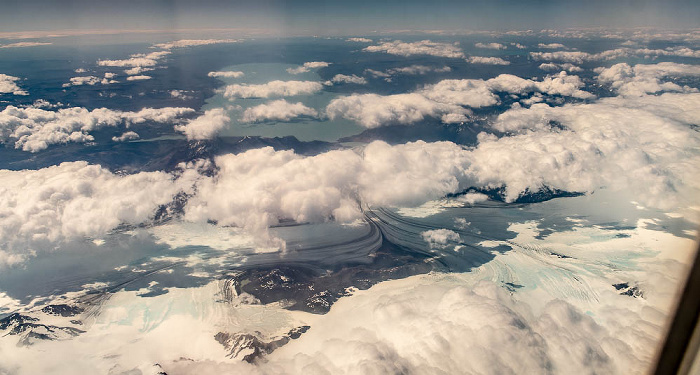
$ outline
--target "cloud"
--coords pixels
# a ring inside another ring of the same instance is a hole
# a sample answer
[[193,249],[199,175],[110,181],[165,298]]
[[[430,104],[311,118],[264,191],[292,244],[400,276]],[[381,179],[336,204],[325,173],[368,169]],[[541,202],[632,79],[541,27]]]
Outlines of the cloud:
[[38,170],[10,171],[0,169],[0,253],[15,255],[0,266],[10,265],[37,251],[54,249],[56,244],[76,238],[87,237],[99,237],[121,224],[139,224],[151,218],[159,206],[171,202],[174,195],[191,187],[192,182],[183,177],[177,180],[172,175],[162,172],[143,172],[131,175],[117,175],[104,168],[81,161],[62,164]]
[[538,46],[538,48],[545,49],[562,49],[566,48],[566,46],[560,43],[548,43],[550,44],[539,43]]
[[443,249],[447,247],[452,244],[459,243],[461,239],[458,233],[448,229],[437,229],[433,230],[429,230],[421,233],[423,240],[427,242],[430,248],[436,248]]
[[448,142],[426,143],[421,141],[402,145],[392,146],[376,140],[359,152],[351,150],[336,150],[313,156],[300,156],[291,151],[276,151],[269,147],[247,151],[236,155],[221,155],[214,160],[218,172],[216,176],[203,178],[197,185],[197,195],[190,199],[185,211],[185,219],[193,221],[215,220],[221,225],[234,225],[254,231],[263,231],[283,218],[293,219],[299,222],[322,222],[333,219],[342,222],[349,222],[361,217],[359,202],[374,205],[415,205],[460,189],[460,169],[456,167],[466,162],[462,147]]
[[123,67],[128,67],[135,68],[152,67],[156,65],[160,59],[170,54],[170,51],[159,51],[146,54],[131,54],[128,59],[114,60],[98,60],[97,64],[100,66]]
[[374,41],[371,39],[359,37],[353,37],[351,38],[346,39],[346,41],[351,42],[367,43],[371,43]]
[[401,124],[406,125],[415,123],[429,117],[437,117],[450,114],[461,115],[460,119],[465,120],[469,111],[457,105],[442,103],[432,100],[419,93],[409,93],[384,96],[375,94],[357,94],[333,99],[326,108],[326,112],[330,119],[341,117],[352,120],[367,128],[372,128],[392,124]]
[[439,73],[450,72],[451,68],[447,66],[439,67],[433,67],[421,65],[410,65],[412,66],[405,67],[388,69],[387,72],[389,74],[394,74],[417,75],[423,75],[432,72]]
[[290,68],[286,69],[287,72],[291,74],[298,74],[307,72],[311,70],[312,69],[316,69],[320,68],[327,67],[331,64],[327,62],[317,61],[313,61],[315,62],[307,62],[302,65],[302,66],[295,68]]
[[224,96],[230,99],[239,98],[266,98],[274,96],[292,96],[313,94],[322,90],[323,86],[319,82],[309,81],[286,81],[277,80],[262,84],[236,84],[227,86],[224,90]]
[[652,207],[665,208],[674,206],[698,193],[700,182],[697,177],[700,155],[692,149],[700,143],[700,138],[689,125],[697,125],[700,108],[700,94],[666,94],[640,98],[605,98],[591,104],[569,104],[559,107],[550,107],[544,104],[534,104],[528,109],[517,106],[499,116],[493,127],[512,136],[498,138],[481,134],[478,147],[473,152],[474,161],[472,171],[482,185],[506,186],[506,196],[512,200],[526,190],[536,191],[543,186],[568,191],[592,192],[602,187],[627,193],[631,199]]
[[2,45],[0,45],[0,48],[19,48],[30,47],[47,45],[51,45],[53,43],[47,42],[15,42],[17,43],[13,43]]
[[16,82],[20,80],[20,78],[4,74],[0,74],[0,94],[26,95],[29,95],[26,91],[21,89]]
[[500,65],[510,65],[510,62],[501,58],[497,57],[487,57],[475,56],[471,56],[466,59],[467,63],[477,64]]
[[621,48],[603,51],[598,53],[590,53],[578,51],[533,52],[530,52],[530,56],[535,60],[551,60],[568,62],[572,63],[581,64],[587,61],[606,60],[610,60],[632,56],[639,56],[647,58],[658,56],[668,56],[691,57],[700,58],[700,50],[695,50],[685,47],[669,47],[665,49],[654,49],[640,48],[636,49],[630,48]]
[[386,42],[364,48],[363,51],[370,52],[382,52],[401,56],[422,55],[429,55],[438,57],[457,58],[464,58],[464,54],[457,44],[434,42],[426,40],[415,42],[403,42],[397,39],[396,41]]
[[89,133],[103,127],[113,127],[122,124],[128,127],[134,124],[139,124],[150,121],[162,123],[171,122],[186,114],[194,112],[194,110],[187,108],[177,108],[169,107],[156,109],[150,108],[145,108],[137,112],[126,112],[100,108],[91,111],[80,107],[63,108],[56,111],[52,111],[35,108],[19,108],[12,106],[7,106],[0,114],[0,142],[5,143],[14,143],[14,147],[23,151],[38,152],[54,144],[64,144],[70,142],[84,143],[95,140]]
[[329,86],[334,84],[345,83],[357,84],[364,85],[368,83],[365,78],[354,75],[337,74],[330,80],[325,82],[324,84]]
[[147,80],[152,79],[152,77],[151,76],[141,75],[131,75],[133,76],[129,76],[125,79],[128,81]]
[[671,77],[694,76],[700,76],[700,66],[674,63],[670,62],[663,62],[656,64],[639,64],[632,66],[625,63],[620,63],[608,68],[599,68],[594,70],[599,74],[597,78],[599,82],[610,85],[610,87],[624,96],[640,96],[650,93],[655,93],[663,91],[698,91],[688,87],[682,87],[675,83],[671,82],[662,82],[661,79]]
[[287,121],[302,116],[313,117],[317,117],[318,115],[317,111],[304,105],[300,102],[294,103],[290,103],[283,99],[280,99],[248,108],[244,111],[241,121],[246,122],[282,121]]
[[570,63],[564,63],[560,64],[552,63],[543,63],[539,65],[539,69],[547,71],[560,71],[564,70],[570,72],[580,72],[584,70],[577,66]]
[[[106,73],[105,78],[101,78],[94,76],[86,76],[74,77],[70,78],[70,82],[62,85],[62,87],[79,86],[84,85],[88,85],[93,86],[99,84],[105,85],[110,84],[117,83],[119,82],[114,80],[108,79],[114,76],[112,73]],[[108,74],[110,77],[108,78]]]
[[141,137],[135,132],[131,131],[127,131],[118,137],[112,137],[112,140],[116,142],[123,142],[131,140],[139,139]]
[[216,44],[229,43],[234,43],[239,42],[239,40],[233,39],[204,39],[196,40],[188,39],[184,39],[166,43],[156,44],[152,48],[159,48],[163,49],[168,50],[176,48],[182,48],[196,46]]
[[509,44],[519,49],[523,49],[527,48],[527,47],[519,43],[511,43]]
[[218,77],[229,78],[238,78],[244,76],[244,73],[240,71],[217,71],[213,72],[208,72],[208,77],[212,77],[216,78]]
[[368,129],[390,124],[410,124],[421,121],[427,117],[441,118],[444,123],[465,122],[470,112],[462,106],[476,108],[495,105],[500,101],[494,92],[506,92],[516,94],[523,94],[537,92],[553,95],[569,96],[584,99],[594,98],[593,94],[580,90],[584,83],[576,76],[569,76],[564,71],[557,75],[545,77],[542,81],[533,81],[506,74],[487,80],[444,80],[432,85],[428,85],[412,93],[382,96],[375,94],[357,94],[333,99],[326,108],[326,113],[331,119],[342,117],[355,121]]
[[475,44],[475,48],[492,49],[499,50],[508,48],[504,45],[499,43],[492,42],[494,43],[482,43],[480,42]]
[[202,115],[190,121],[183,125],[176,125],[173,129],[186,135],[188,140],[199,140],[210,139],[214,137],[224,128],[230,123],[230,118],[226,113],[225,109],[221,108],[217,108],[208,110]]
[[154,70],[154,68],[150,68],[138,66],[128,69],[124,70],[124,72],[128,75],[138,75],[145,72]]

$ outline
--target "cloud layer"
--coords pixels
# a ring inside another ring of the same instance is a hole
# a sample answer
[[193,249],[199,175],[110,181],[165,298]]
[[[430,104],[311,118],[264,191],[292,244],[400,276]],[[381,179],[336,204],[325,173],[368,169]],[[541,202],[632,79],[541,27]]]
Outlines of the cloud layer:
[[319,82],[309,81],[286,81],[276,80],[263,84],[237,84],[226,86],[223,95],[229,99],[242,98],[265,98],[279,96],[292,96],[313,94],[322,90],[323,86]]
[[464,55],[458,44],[434,42],[429,40],[425,40],[414,42],[403,42],[397,39],[396,41],[384,42],[376,45],[365,47],[362,51],[371,52],[382,52],[401,56],[422,55],[427,55],[439,57],[456,58],[464,58]]
[[61,144],[71,142],[83,143],[95,140],[89,133],[94,130],[105,127],[114,127],[121,124],[128,126],[149,121],[161,123],[172,122],[184,115],[195,111],[188,108],[169,107],[156,109],[152,108],[145,108],[137,112],[126,112],[100,108],[91,111],[80,107],[64,108],[53,111],[36,108],[20,108],[8,105],[0,114],[0,142],[5,143],[13,143],[14,147],[25,151],[38,152],[54,144]]

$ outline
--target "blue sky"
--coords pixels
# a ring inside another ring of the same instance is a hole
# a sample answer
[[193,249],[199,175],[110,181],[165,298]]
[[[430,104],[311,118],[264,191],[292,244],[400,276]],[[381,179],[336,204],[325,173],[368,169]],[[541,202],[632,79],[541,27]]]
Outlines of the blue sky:
[[448,0],[426,1],[397,0],[375,1],[370,0],[340,1],[307,0],[285,1],[274,0],[246,1],[205,0],[201,1],[166,0],[73,0],[61,1],[39,0],[2,0],[1,5],[4,10],[0,15],[0,31],[64,30],[69,29],[156,29],[161,30],[211,28],[263,28],[282,34],[342,34],[401,29],[478,29],[497,30],[578,27],[635,27],[646,26],[669,27],[700,27],[700,2],[687,0],[656,1],[640,0],[555,0],[527,0],[462,1]]

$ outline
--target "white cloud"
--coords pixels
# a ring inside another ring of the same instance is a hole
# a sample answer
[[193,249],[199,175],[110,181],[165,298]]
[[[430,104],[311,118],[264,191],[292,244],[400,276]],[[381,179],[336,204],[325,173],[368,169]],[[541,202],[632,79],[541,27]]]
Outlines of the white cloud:
[[117,75],[114,73],[110,72],[106,72],[104,75],[105,78],[110,79],[114,78]]
[[430,248],[434,248],[443,249],[449,246],[460,242],[460,238],[459,234],[451,230],[447,229],[433,229],[435,230],[430,230],[420,233],[423,240],[427,242]]
[[537,92],[553,95],[569,96],[584,99],[593,98],[592,94],[579,89],[584,85],[578,76],[568,76],[564,71],[557,75],[545,77],[542,81],[533,81],[506,74],[487,80],[444,80],[411,93],[383,96],[375,94],[356,94],[332,100],[325,111],[331,119],[342,117],[355,121],[365,127],[372,128],[389,124],[411,124],[422,120],[427,117],[442,118],[443,122],[450,123],[466,121],[466,117],[470,112],[461,106],[466,106],[475,108],[494,105],[500,102],[494,92],[506,92],[516,94],[523,94]]
[[141,75],[131,75],[133,76],[129,76],[125,79],[128,81],[145,80],[153,79],[152,78],[151,76]]
[[548,43],[550,44],[539,43],[538,46],[538,48],[547,49],[562,49],[566,48],[566,46],[560,43]]
[[5,143],[14,143],[14,147],[26,151],[35,152],[45,149],[50,145],[72,142],[84,143],[95,140],[88,132],[104,127],[110,126],[139,124],[148,121],[164,123],[173,121],[183,115],[195,111],[188,108],[175,108],[169,107],[156,109],[150,108],[145,108],[137,112],[125,112],[112,110],[104,108],[95,109],[91,111],[80,107],[65,108],[52,111],[35,108],[19,108],[12,106],[7,106],[0,114],[0,142]]
[[412,66],[405,67],[388,69],[387,72],[389,74],[394,74],[417,75],[423,75],[431,72],[442,73],[451,71],[451,68],[447,66],[440,67],[440,68],[421,65],[410,65]]
[[140,67],[152,67],[156,65],[160,59],[170,54],[170,51],[158,51],[145,54],[134,54],[130,55],[128,59],[114,60],[98,60],[97,64],[100,66],[125,67],[129,67],[133,68]]
[[374,41],[371,39],[359,37],[353,37],[351,38],[346,39],[346,41],[351,42],[370,43],[371,43]]
[[504,49],[508,48],[503,44],[494,42],[490,43],[482,43],[480,42],[475,44],[475,47],[479,48],[488,49],[493,49],[498,50]]
[[105,78],[101,78],[94,76],[86,76],[74,77],[70,78],[70,82],[62,85],[62,87],[79,86],[84,85],[88,85],[92,86],[97,84],[106,85],[116,83],[119,81],[111,80],[106,76],[111,74],[106,72]]
[[124,72],[128,75],[138,75],[145,72],[154,70],[154,68],[150,68],[139,66],[137,66],[132,68],[124,70]]
[[175,125],[175,130],[186,135],[188,140],[199,140],[210,139],[214,137],[224,128],[229,124],[230,118],[223,108],[217,108],[208,110],[202,115],[190,121],[183,125]]
[[418,142],[394,146],[376,140],[359,153],[352,150],[331,151],[314,156],[305,157],[289,151],[275,151],[270,147],[248,151],[235,155],[219,156],[214,160],[219,172],[215,177],[203,179],[197,186],[198,194],[187,203],[185,219],[195,221],[216,220],[221,225],[234,225],[252,230],[264,230],[285,217],[301,222],[321,222],[332,219],[346,223],[361,217],[358,200],[369,205],[416,205],[458,190],[464,177],[457,166],[466,167],[466,159],[460,146],[447,142],[430,143]]
[[325,82],[324,84],[329,86],[334,84],[345,83],[359,84],[361,85],[368,84],[365,78],[354,75],[337,74],[330,80]]
[[654,49],[640,48],[636,49],[624,47],[592,54],[587,52],[575,51],[536,52],[530,52],[530,56],[536,60],[549,60],[562,61],[579,64],[587,61],[608,60],[632,56],[639,56],[647,58],[658,56],[700,57],[700,50],[695,50],[685,47],[671,47],[664,49]]
[[427,117],[437,117],[450,114],[461,114],[463,119],[469,111],[457,105],[442,103],[432,100],[419,93],[409,93],[384,96],[375,94],[354,94],[349,96],[333,99],[326,108],[327,115],[332,119],[343,117],[354,121],[369,129],[390,124],[412,124],[422,120]]
[[196,40],[188,39],[184,39],[166,43],[156,44],[152,47],[157,48],[165,49],[167,50],[175,48],[182,48],[194,46],[208,45],[215,44],[230,43],[234,43],[239,42],[239,40],[233,39],[200,39]]
[[539,69],[547,71],[560,71],[564,70],[570,72],[579,72],[584,70],[577,66],[570,63],[563,63],[559,64],[555,63],[543,63],[539,65]]
[[499,65],[510,65],[510,62],[501,58],[497,57],[489,57],[475,56],[471,56],[466,59],[467,62],[474,64],[478,64]]
[[47,45],[51,45],[53,43],[47,42],[17,42],[9,44],[1,45],[0,44],[0,48],[17,48],[30,47]]
[[307,62],[303,64],[303,65],[296,68],[290,68],[286,69],[287,72],[291,74],[298,74],[307,72],[311,70],[312,69],[316,69],[320,68],[327,67],[331,64],[327,62],[318,61],[314,61],[312,62]]
[[172,175],[161,172],[145,172],[124,176],[116,175],[104,168],[84,162],[72,162],[37,170],[12,171],[0,170],[0,243],[0,262],[5,261],[0,266],[12,265],[31,255],[34,251],[51,250],[59,243],[75,238],[101,236],[122,223],[139,224],[152,217],[159,205],[169,203],[177,192],[191,187],[192,183],[184,177],[176,181]]
[[[698,179],[700,156],[694,149],[700,142],[700,138],[687,124],[697,125],[700,112],[700,94],[666,94],[640,98],[606,98],[590,104],[568,104],[561,107],[550,107],[544,104],[534,104],[528,109],[515,107],[499,116],[493,128],[515,135],[498,139],[492,136],[481,135],[479,145],[474,151],[472,171],[481,184],[505,185],[508,199],[514,199],[526,189],[536,190],[543,186],[569,191],[591,192],[603,187],[626,192],[631,198],[648,206],[664,208],[674,206],[698,193],[700,186]],[[565,129],[552,128],[551,121],[559,123]]]
[[396,41],[386,42],[364,48],[363,51],[370,52],[382,52],[401,56],[422,55],[428,55],[440,57],[457,58],[464,58],[464,55],[456,42],[455,44],[447,43],[433,42],[429,40],[425,40],[416,42],[403,42],[397,39]]
[[217,78],[215,77],[232,78],[239,78],[245,75],[244,74],[244,73],[240,71],[216,71],[214,72],[210,72],[208,73],[208,77],[212,77]]
[[118,137],[112,137],[112,140],[116,142],[123,142],[131,140],[139,139],[141,137],[135,132],[131,131],[127,131]]
[[664,91],[697,91],[688,87],[682,87],[675,83],[671,82],[662,82],[661,78],[684,76],[700,76],[700,66],[694,65],[680,64],[669,62],[663,62],[656,64],[638,64],[633,67],[625,63],[620,63],[608,68],[599,68],[595,70],[599,74],[597,78],[600,83],[608,84],[622,95],[627,96],[641,96],[648,93],[654,93]]
[[527,47],[519,43],[511,43],[509,44],[519,49],[523,49],[527,48]]
[[73,71],[76,73],[86,73],[88,70],[84,68],[78,68]]
[[28,93],[19,87],[16,82],[20,80],[20,78],[4,74],[0,74],[0,94],[4,94],[23,95],[28,95]]
[[237,98],[266,98],[274,96],[292,96],[313,94],[321,90],[323,86],[320,83],[312,81],[286,81],[277,80],[262,84],[236,84],[227,86],[224,90],[224,96],[230,99]]
[[317,117],[318,115],[317,111],[304,105],[300,102],[294,103],[290,103],[283,99],[273,101],[248,108],[244,112],[241,120],[244,122],[280,121],[287,121],[302,116],[313,117]]

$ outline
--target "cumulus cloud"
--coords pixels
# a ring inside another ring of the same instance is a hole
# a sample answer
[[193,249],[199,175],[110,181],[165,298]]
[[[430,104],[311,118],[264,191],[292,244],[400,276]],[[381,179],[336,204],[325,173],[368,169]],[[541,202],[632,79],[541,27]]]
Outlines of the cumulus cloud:
[[101,78],[94,76],[86,76],[74,77],[70,78],[69,83],[62,84],[62,87],[79,86],[84,85],[88,85],[93,86],[98,84],[105,85],[109,84],[118,83],[118,81],[110,79],[114,76],[112,73],[105,73],[105,77]]
[[346,39],[346,41],[351,42],[367,43],[371,43],[374,41],[371,39],[360,37],[353,37],[351,38]]
[[566,46],[560,43],[548,43],[550,44],[539,43],[538,46],[538,48],[545,49],[562,49],[566,48]]
[[175,179],[172,175],[161,172],[145,172],[124,176],[116,175],[104,168],[81,161],[62,164],[38,170],[10,171],[0,169],[0,250],[0,260],[5,259],[5,266],[19,262],[36,251],[51,250],[59,243],[75,238],[88,237],[99,237],[121,224],[139,224],[151,218],[159,206],[170,202],[179,191],[189,191],[192,184],[186,177]]
[[212,77],[216,78],[220,77],[227,78],[238,78],[244,76],[244,73],[240,71],[217,71],[213,72],[209,72],[207,77]]
[[325,82],[324,84],[329,86],[335,84],[349,83],[354,84],[358,84],[362,85],[367,84],[366,78],[355,75],[336,74],[331,80]]
[[610,60],[632,56],[639,56],[647,58],[658,56],[700,57],[700,50],[695,50],[685,47],[670,47],[665,49],[631,48],[621,48],[603,51],[598,53],[592,53],[577,51],[534,52],[530,52],[530,56],[535,60],[550,60],[561,61],[578,64],[581,64],[587,61],[606,60]]
[[214,137],[224,128],[230,123],[230,119],[224,108],[217,108],[208,110],[202,115],[190,121],[183,125],[176,125],[173,129],[186,135],[188,140],[199,140],[210,139]]
[[656,64],[638,64],[633,67],[625,63],[620,63],[608,68],[599,68],[594,70],[599,74],[597,78],[599,82],[610,85],[610,87],[625,96],[641,96],[648,93],[655,93],[663,91],[697,91],[688,87],[684,87],[672,82],[662,82],[662,78],[685,76],[700,76],[700,66],[674,63],[670,62],[663,62]]
[[451,68],[447,66],[439,67],[433,67],[421,65],[412,65],[405,67],[388,69],[387,73],[391,75],[395,74],[416,75],[422,75],[433,72],[438,73],[450,72]]
[[424,75],[432,72],[437,73],[442,73],[449,72],[452,70],[449,66],[435,67],[428,66],[422,65],[410,65],[410,66],[395,68],[391,68],[384,71],[379,71],[371,69],[365,69],[364,73],[370,75],[375,78],[383,78],[386,82],[391,82],[391,77],[394,75]]
[[475,108],[494,105],[500,101],[494,92],[506,92],[516,94],[523,94],[537,92],[553,95],[569,96],[584,99],[593,98],[592,94],[581,90],[583,83],[578,76],[570,76],[561,71],[558,75],[545,77],[542,81],[527,80],[513,75],[504,74],[490,80],[444,80],[411,93],[382,96],[375,94],[355,94],[334,99],[329,104],[326,111],[331,119],[342,117],[355,121],[365,127],[372,128],[389,124],[411,124],[422,120],[427,117],[441,118],[444,123],[465,122],[469,113],[463,106]]
[[20,78],[4,74],[0,74],[0,94],[26,95],[29,95],[26,91],[21,89],[16,82],[20,80]]
[[13,43],[2,45],[0,45],[0,48],[19,48],[30,47],[47,45],[51,45],[53,43],[47,42],[15,42],[17,43]]
[[498,50],[504,49],[508,48],[503,44],[494,42],[490,43],[482,43],[480,42],[475,44],[475,47],[479,48],[488,49],[493,49]]
[[154,68],[150,68],[139,66],[137,66],[132,68],[124,70],[124,72],[128,75],[138,75],[142,73],[154,70]]
[[63,108],[53,111],[36,108],[19,108],[12,106],[7,106],[0,114],[0,140],[4,143],[14,143],[14,147],[25,151],[36,152],[46,149],[49,145],[73,142],[83,143],[95,140],[89,133],[103,127],[113,127],[123,123],[127,127],[134,124],[139,124],[149,121],[162,123],[174,121],[184,115],[195,111],[191,109],[170,107],[156,109],[152,108],[145,108],[137,112],[126,112],[100,108],[91,111],[80,107]]
[[196,46],[216,44],[229,43],[235,43],[240,41],[236,39],[199,39],[195,40],[191,39],[184,39],[166,43],[156,44],[152,47],[168,50],[176,48],[182,48]]
[[501,65],[510,65],[510,62],[501,58],[497,57],[489,57],[475,56],[471,56],[466,59],[467,62],[475,64]]
[[302,102],[290,103],[283,99],[279,100],[273,101],[248,108],[244,111],[241,121],[246,122],[282,121],[286,121],[303,116],[312,117],[318,117],[318,112],[312,108],[305,106]]
[[239,98],[266,98],[276,96],[292,96],[313,94],[323,89],[322,83],[311,81],[286,81],[276,80],[263,84],[236,84],[227,86],[224,90],[224,96],[230,99]]
[[364,48],[363,51],[370,52],[382,52],[401,56],[422,55],[429,55],[438,57],[457,58],[464,58],[464,55],[458,44],[434,42],[427,40],[412,42],[403,42],[397,39],[396,41],[386,42]]
[[[700,139],[690,126],[699,123],[697,116],[700,109],[700,94],[668,94],[638,98],[606,98],[590,104],[568,104],[561,107],[550,107],[544,104],[534,104],[528,109],[516,106],[498,117],[493,128],[513,135],[498,139],[494,136],[480,135],[479,145],[473,152],[475,161],[472,167],[481,184],[506,186],[507,199],[514,199],[525,190],[538,190],[542,185],[568,191],[592,192],[601,187],[623,191],[648,206],[666,208],[676,205],[698,193],[700,182],[697,177],[700,155],[692,149],[699,144]],[[552,122],[560,124],[564,130],[552,127]]]
[[438,102],[418,93],[409,93],[384,96],[375,94],[354,94],[349,96],[337,98],[331,101],[325,110],[330,119],[341,117],[352,120],[367,128],[374,128],[390,124],[412,124],[429,117],[438,117],[451,114],[460,115],[464,121],[469,111],[457,105]]
[[579,72],[583,71],[583,69],[573,64],[569,63],[563,63],[559,64],[555,63],[543,63],[539,65],[539,69],[547,71],[562,71],[562,70],[570,72]]
[[124,142],[126,141],[139,139],[141,137],[135,132],[131,131],[127,131],[122,134],[123,135],[112,137],[112,140],[116,142]]
[[126,78],[127,81],[148,80],[153,78],[151,76],[143,75],[133,75]]
[[423,240],[427,242],[430,248],[438,248],[443,249],[460,241],[460,237],[458,233],[448,229],[437,229],[433,230],[429,230],[421,233]]
[[307,157],[295,154],[291,151],[276,151],[269,147],[252,150],[240,154],[219,156],[214,160],[219,172],[216,177],[203,179],[197,186],[197,195],[190,200],[186,208],[186,219],[196,221],[215,220],[223,225],[234,225],[251,229],[264,229],[285,217],[301,222],[321,222],[332,219],[343,222],[361,218],[360,202],[372,205],[416,205],[459,189],[462,175],[458,166],[467,163],[460,146],[447,142],[430,143],[418,142],[394,146],[376,140],[368,145],[359,153],[352,150],[338,150]]
[[316,69],[320,68],[327,67],[331,64],[327,62],[317,61],[313,61],[315,62],[307,62],[305,63],[301,66],[294,68],[290,68],[286,69],[287,72],[291,74],[298,74],[307,72],[311,70],[312,69]]
[[146,54],[131,54],[128,59],[114,60],[98,60],[97,64],[100,66],[123,67],[137,68],[138,67],[152,67],[156,65],[160,59],[170,54],[170,51],[159,51]]

